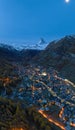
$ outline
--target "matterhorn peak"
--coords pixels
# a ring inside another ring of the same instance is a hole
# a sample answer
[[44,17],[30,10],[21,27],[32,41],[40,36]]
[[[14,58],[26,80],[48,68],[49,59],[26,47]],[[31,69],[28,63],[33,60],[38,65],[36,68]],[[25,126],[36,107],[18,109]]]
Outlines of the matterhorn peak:
[[44,38],[40,38],[40,40],[38,44],[42,45],[40,44],[46,44],[46,40],[45,42]]

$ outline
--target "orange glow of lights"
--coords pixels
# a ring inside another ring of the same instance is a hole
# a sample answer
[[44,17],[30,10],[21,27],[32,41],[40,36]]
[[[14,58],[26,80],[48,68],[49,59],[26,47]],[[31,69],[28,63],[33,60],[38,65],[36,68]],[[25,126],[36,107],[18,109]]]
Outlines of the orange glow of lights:
[[64,108],[62,108],[59,114],[59,116],[61,119],[64,111]]
[[75,124],[71,123],[69,124],[73,127],[75,127]]
[[50,122],[61,128],[62,130],[66,130],[65,127],[58,122],[53,120],[54,119],[48,118],[48,115],[44,114],[45,113],[41,110],[37,111],[44,116],[43,117],[47,118],[49,122]]
[[13,128],[10,130],[24,130],[26,129],[20,128]]

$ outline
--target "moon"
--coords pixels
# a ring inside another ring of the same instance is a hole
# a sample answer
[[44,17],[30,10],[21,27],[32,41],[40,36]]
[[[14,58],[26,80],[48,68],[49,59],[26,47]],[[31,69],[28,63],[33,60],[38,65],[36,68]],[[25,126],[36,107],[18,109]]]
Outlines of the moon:
[[71,1],[69,0],[65,0],[66,3],[69,3]]

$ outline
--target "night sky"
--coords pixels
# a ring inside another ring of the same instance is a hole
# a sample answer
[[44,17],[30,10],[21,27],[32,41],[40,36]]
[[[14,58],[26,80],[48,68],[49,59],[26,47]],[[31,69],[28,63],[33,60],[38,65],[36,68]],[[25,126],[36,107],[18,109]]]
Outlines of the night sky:
[[14,41],[18,40],[19,41],[24,40],[35,41],[41,37],[43,37],[47,40],[56,39],[66,35],[73,34],[75,34],[75,0],[70,0],[70,2],[68,3],[65,2],[65,0],[0,0],[0,41],[6,41],[4,40]]

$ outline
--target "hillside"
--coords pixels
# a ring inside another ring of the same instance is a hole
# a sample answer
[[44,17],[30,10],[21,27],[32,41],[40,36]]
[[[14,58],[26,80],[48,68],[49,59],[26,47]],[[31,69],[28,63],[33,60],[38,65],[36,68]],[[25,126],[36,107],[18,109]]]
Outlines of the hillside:
[[57,71],[61,72],[60,73],[63,77],[68,79],[75,83],[75,37],[73,36],[67,36],[58,41],[54,41],[49,44],[44,51],[42,51],[39,55],[34,58],[34,64],[36,60],[37,62],[37,63],[47,68],[52,67],[54,67]]
[[27,49],[17,50],[12,46],[10,46],[2,44],[0,46],[0,61],[1,59],[0,63],[9,62],[17,62],[21,63],[25,61],[27,62],[31,61],[33,57],[37,55],[40,51],[35,49]]

